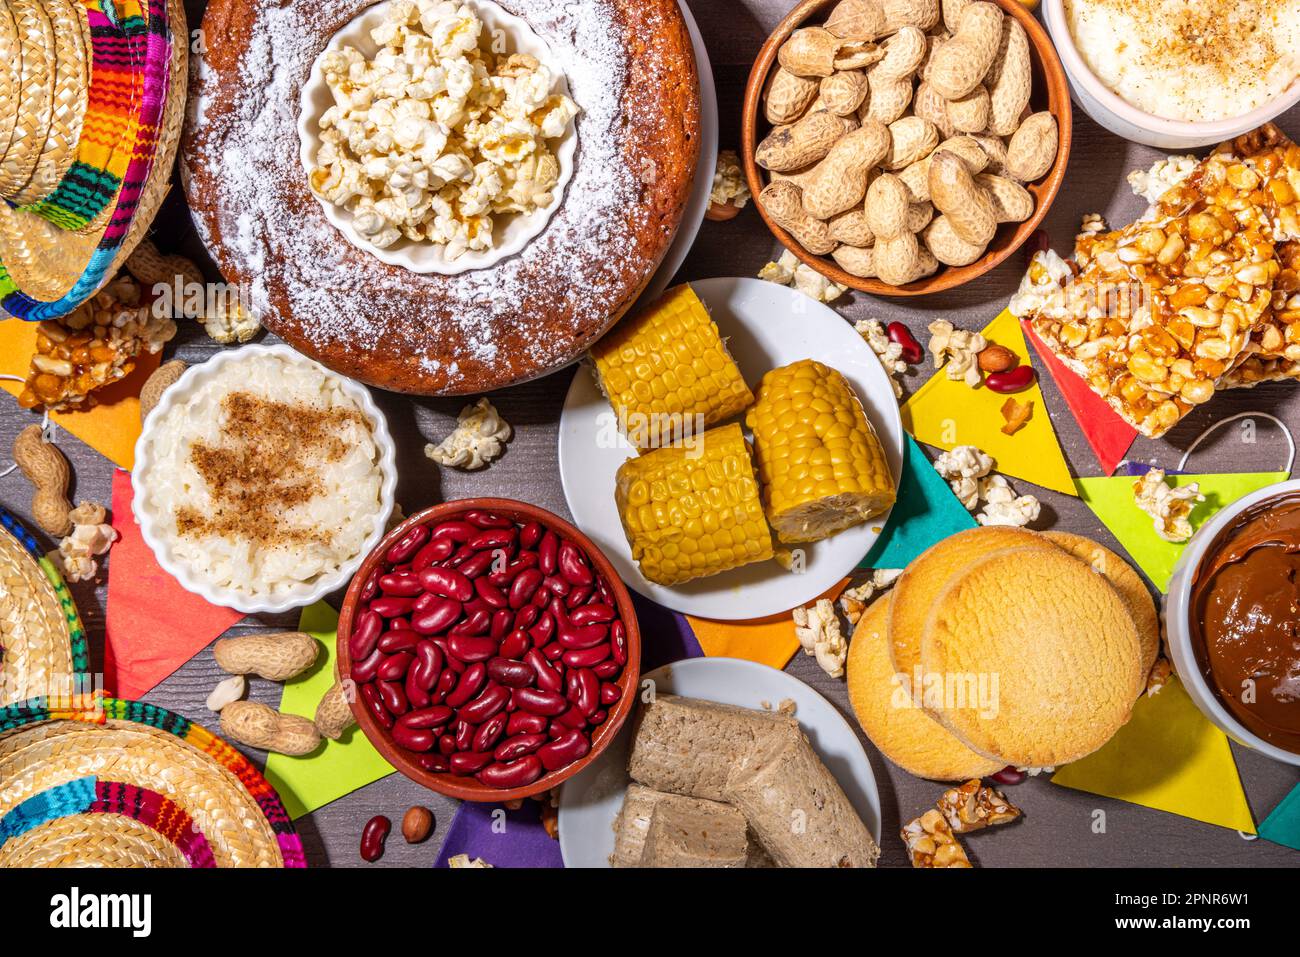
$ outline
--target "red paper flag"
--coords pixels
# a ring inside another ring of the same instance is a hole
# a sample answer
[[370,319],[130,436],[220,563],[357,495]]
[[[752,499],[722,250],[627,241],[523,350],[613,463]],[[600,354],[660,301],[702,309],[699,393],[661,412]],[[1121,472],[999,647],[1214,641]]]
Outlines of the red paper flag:
[[1139,433],[1121,417],[1077,375],[1068,369],[1037,336],[1028,320],[1021,320],[1022,328],[1054,379],[1063,398],[1078,423],[1105,476],[1112,475]]
[[129,473],[120,469],[114,471],[112,497],[112,524],[121,537],[111,551],[106,619],[105,682],[107,690],[121,698],[139,699],[245,616],[240,611],[216,606],[189,592],[159,566],[147,544],[143,541],[132,511],[133,492]]

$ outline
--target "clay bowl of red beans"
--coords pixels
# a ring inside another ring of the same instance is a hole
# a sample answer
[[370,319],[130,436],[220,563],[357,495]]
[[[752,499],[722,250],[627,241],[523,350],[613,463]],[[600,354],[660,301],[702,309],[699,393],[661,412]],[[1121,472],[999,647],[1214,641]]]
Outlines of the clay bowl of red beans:
[[350,705],[364,734],[398,771],[439,793],[471,802],[512,800],[545,792],[580,771],[613,740],[633,707],[640,660],[640,637],[630,595],[607,560],[581,532],[550,512],[519,501],[480,498],[446,502],[411,516],[389,534],[366,559],[347,590],[337,629],[339,674],[353,681]]

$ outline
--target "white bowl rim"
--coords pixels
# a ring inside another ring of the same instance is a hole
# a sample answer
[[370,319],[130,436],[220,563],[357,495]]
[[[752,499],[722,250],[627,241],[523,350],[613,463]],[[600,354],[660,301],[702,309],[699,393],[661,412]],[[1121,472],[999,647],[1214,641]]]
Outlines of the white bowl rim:
[[[131,474],[133,494],[132,510],[142,536],[161,567],[189,591],[214,604],[246,613],[278,613],[312,604],[348,582],[365,558],[383,537],[395,504],[397,478],[396,449],[385,417],[365,387],[282,344],[255,344],[221,351],[207,361],[191,367],[167,390],[146,418],[135,447],[135,464]],[[300,583],[279,599],[247,595],[214,585],[197,577],[189,567],[172,556],[152,514],[143,505],[147,497],[143,478],[151,466],[150,437],[161,417],[193,393],[196,388],[228,364],[257,356],[274,356],[292,362],[308,364],[339,384],[369,418],[381,473],[380,504],[373,527],[357,554],[332,572],[310,583]]]
[[1182,658],[1189,666],[1179,668],[1178,675],[1184,685],[1194,684],[1196,693],[1189,691],[1194,703],[1233,738],[1267,756],[1284,763],[1300,765],[1300,753],[1288,751],[1266,741],[1243,726],[1239,720],[1226,709],[1196,666],[1197,660],[1190,633],[1190,597],[1192,581],[1209,547],[1223,529],[1245,510],[1258,503],[1277,496],[1300,491],[1300,479],[1292,479],[1263,487],[1233,502],[1219,511],[1200,527],[1177,561],[1164,602],[1165,634],[1175,658]]
[[1300,101],[1300,76],[1276,97],[1251,111],[1234,117],[1210,121],[1193,121],[1169,119],[1139,109],[1108,88],[1085,63],[1076,46],[1065,15],[1064,0],[1043,0],[1043,17],[1056,49],[1070,79],[1085,87],[1088,93],[1120,119],[1139,129],[1171,137],[1203,138],[1205,142],[1216,142],[1228,139],[1268,122]]
[[[516,218],[510,225],[520,226],[511,240],[481,251],[467,251],[455,260],[446,259],[445,250],[433,243],[402,240],[384,249],[370,242],[355,229],[353,212],[330,202],[309,189],[327,219],[351,245],[389,265],[401,267],[418,274],[453,275],[487,269],[521,252],[544,232],[564,202],[568,184],[576,173],[579,117],[572,119],[562,137],[551,143],[561,170],[550,204],[525,215],[513,214]],[[309,177],[322,140],[314,128],[318,114],[312,102],[318,95],[328,95],[320,68],[321,57],[345,41],[358,46],[358,37],[370,42],[363,22],[383,12],[396,0],[381,0],[361,9],[333,35],[315,59],[299,95],[297,128],[299,143],[299,158],[305,177]],[[548,44],[524,18],[511,13],[492,0],[465,0],[489,29],[503,23],[517,49],[523,36],[526,46],[554,75],[552,92],[572,96],[565,73]],[[435,249],[439,255],[421,255]]]

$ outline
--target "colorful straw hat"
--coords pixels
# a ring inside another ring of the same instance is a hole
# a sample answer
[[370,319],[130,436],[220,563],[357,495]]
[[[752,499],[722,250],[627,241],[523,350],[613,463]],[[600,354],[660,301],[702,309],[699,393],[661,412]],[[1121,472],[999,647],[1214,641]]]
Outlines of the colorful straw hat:
[[86,635],[71,594],[55,566],[44,556],[37,541],[12,514],[0,508],[0,707],[40,695],[73,691],[77,677],[89,671]]
[[60,702],[36,699],[0,709],[0,866],[205,867],[305,867],[302,845],[273,787],[237,750],[185,718],[149,704],[94,695]]
[[[7,42],[19,52],[8,64],[0,63],[0,94],[9,88],[17,94],[0,100],[0,217],[0,305],[12,315],[35,321],[66,315],[113,277],[147,230],[167,192],[184,114],[189,36],[181,0],[0,0],[0,54]],[[42,24],[50,25],[50,43],[45,45]],[[13,131],[6,142],[6,126],[12,121]]]

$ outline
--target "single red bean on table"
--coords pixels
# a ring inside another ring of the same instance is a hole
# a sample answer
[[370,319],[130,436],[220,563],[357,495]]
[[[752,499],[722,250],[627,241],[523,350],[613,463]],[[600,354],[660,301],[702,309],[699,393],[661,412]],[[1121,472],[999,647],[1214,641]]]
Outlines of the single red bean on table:
[[1025,389],[1032,385],[1036,379],[1036,373],[1032,366],[1022,365],[1008,371],[986,374],[985,379],[985,384],[991,391],[1002,394],[1016,393]]
[[901,357],[910,365],[920,364],[924,358],[924,350],[919,342],[905,324],[896,321],[889,323],[886,327],[887,338],[901,347]]
[[373,862],[379,860],[383,854],[386,839],[391,830],[391,821],[383,815],[376,815],[367,822],[363,829],[360,841],[360,855],[366,862]]

